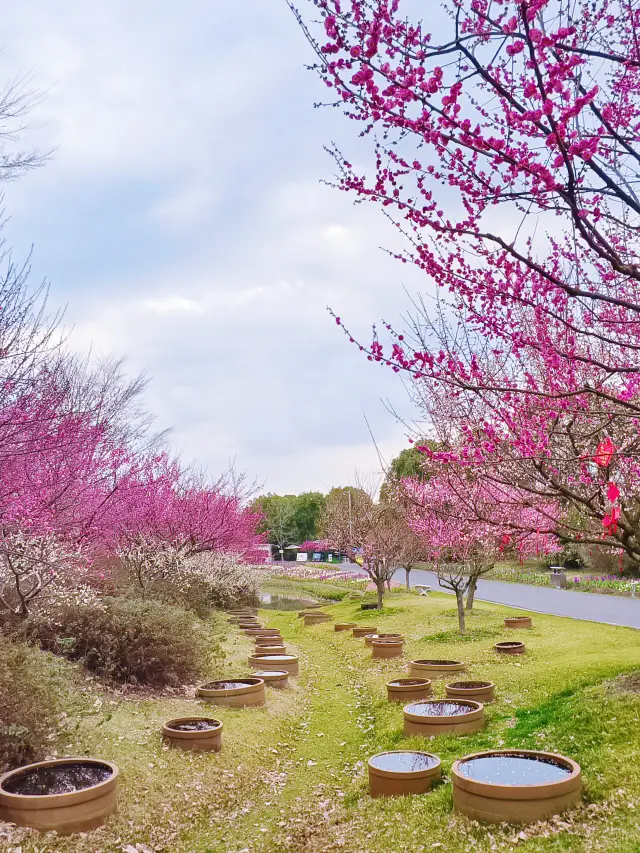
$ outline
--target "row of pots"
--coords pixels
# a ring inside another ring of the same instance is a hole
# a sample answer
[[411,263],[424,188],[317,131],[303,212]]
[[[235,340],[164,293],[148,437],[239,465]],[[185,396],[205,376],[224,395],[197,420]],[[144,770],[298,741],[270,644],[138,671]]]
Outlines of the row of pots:
[[[256,671],[251,677],[220,679],[197,687],[197,695],[200,699],[216,705],[239,708],[265,705],[266,699],[265,684],[280,690],[287,686],[289,676],[298,674],[298,656],[288,654],[280,633],[277,629],[264,628],[256,617],[256,611],[232,611],[228,620],[242,629],[247,636],[253,636],[256,648],[254,653],[249,656],[249,665]],[[223,723],[217,720],[201,717],[191,717],[172,720],[165,723],[162,730],[163,738],[168,744],[182,749],[196,751],[220,751],[222,743]]]
[[[64,758],[35,763],[6,773],[0,777],[0,820],[45,831],[55,830],[60,835],[88,831],[102,824],[117,808],[118,767],[110,762],[89,758]],[[238,707],[265,704],[265,683],[277,687],[285,687],[290,674],[297,673],[297,660],[296,656],[272,654],[281,648],[266,645],[266,635],[281,643],[279,632],[263,629],[257,621],[255,608],[230,612],[230,621],[248,632],[257,629],[256,650],[249,662],[257,671],[249,678],[212,682],[198,687],[198,697],[216,704]],[[216,719],[192,716],[170,720],[162,726],[163,739],[171,745],[188,750],[217,752],[221,749],[223,723]]]
[[[299,660],[297,656],[288,653],[279,630],[265,627],[258,620],[256,616],[245,612],[235,612],[229,617],[229,621],[237,625],[249,637],[253,637],[256,649],[253,654],[249,656],[248,662],[251,667],[266,672],[284,673],[295,676],[299,674]],[[272,682],[280,680],[280,686],[287,686],[283,681],[284,676],[280,675],[279,679],[271,679]]]

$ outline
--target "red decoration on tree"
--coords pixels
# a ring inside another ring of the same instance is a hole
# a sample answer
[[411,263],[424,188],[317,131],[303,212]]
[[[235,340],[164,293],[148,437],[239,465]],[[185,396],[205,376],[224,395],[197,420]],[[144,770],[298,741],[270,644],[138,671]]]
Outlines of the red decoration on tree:
[[609,436],[599,443],[596,454],[593,458],[597,465],[604,468],[609,466],[616,451],[616,448]]
[[616,484],[610,481],[607,491],[607,498],[609,502],[613,504],[620,496],[620,492]]

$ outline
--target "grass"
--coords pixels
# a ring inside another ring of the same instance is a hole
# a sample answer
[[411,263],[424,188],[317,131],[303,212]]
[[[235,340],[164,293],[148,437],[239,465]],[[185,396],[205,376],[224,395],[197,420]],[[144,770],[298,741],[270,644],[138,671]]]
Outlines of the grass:
[[[495,656],[492,643],[514,634],[500,627],[510,609],[485,603],[469,617],[469,636],[460,641],[452,599],[439,593],[426,598],[396,592],[388,597],[383,613],[359,611],[359,603],[347,600],[328,606],[336,620],[366,623],[407,636],[405,658],[436,656],[465,659],[469,677],[495,681],[497,701],[488,707],[486,729],[467,737],[440,736],[429,742],[402,736],[402,707],[386,703],[385,682],[403,669],[402,661],[373,662],[363,643],[326,625],[305,627],[293,612],[263,611],[270,626],[279,627],[289,646],[300,656],[301,676],[287,692],[268,689],[268,705],[262,709],[214,709],[178,693],[153,696],[106,692],[67,663],[69,680],[75,680],[75,701],[61,720],[57,752],[109,758],[121,766],[122,782],[119,814],[93,834],[62,839],[17,830],[8,846],[2,849],[21,848],[21,853],[98,853],[168,851],[175,853],[320,853],[327,850],[348,853],[464,853],[502,853],[516,848],[527,853],[639,852],[640,848],[640,696],[635,691],[637,680],[617,678],[640,668],[638,633],[629,629],[534,614],[534,629],[524,632],[528,653],[519,659]],[[453,813],[450,783],[423,797],[371,800],[367,794],[366,759],[375,752],[401,746],[424,748],[440,756],[446,781],[452,761],[481,748],[521,746],[562,752],[576,759],[584,770],[585,804],[562,818],[524,829],[481,826]],[[224,720],[223,752],[213,755],[190,755],[163,747],[158,731],[163,720],[199,709]],[[245,675],[250,643],[224,625],[227,660],[215,675]],[[278,589],[289,588],[295,595],[299,586],[278,581]]]

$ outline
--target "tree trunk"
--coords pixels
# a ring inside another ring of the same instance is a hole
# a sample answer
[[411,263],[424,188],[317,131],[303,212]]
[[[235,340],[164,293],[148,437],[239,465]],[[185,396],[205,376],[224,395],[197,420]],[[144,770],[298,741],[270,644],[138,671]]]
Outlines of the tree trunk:
[[384,585],[384,581],[376,581],[377,593],[377,605],[378,609],[383,609]]
[[467,593],[466,604],[466,610],[471,611],[473,607],[475,595],[477,587],[477,578],[472,578],[469,585]]
[[406,582],[405,580],[406,591],[409,592],[410,590],[410,573],[411,569],[405,567]]
[[387,590],[390,594],[391,590],[391,578],[387,578],[386,580],[386,584]]
[[464,591],[457,589],[455,591],[456,596],[457,606],[459,625],[459,631],[461,635],[465,635],[466,625],[465,619],[464,596]]

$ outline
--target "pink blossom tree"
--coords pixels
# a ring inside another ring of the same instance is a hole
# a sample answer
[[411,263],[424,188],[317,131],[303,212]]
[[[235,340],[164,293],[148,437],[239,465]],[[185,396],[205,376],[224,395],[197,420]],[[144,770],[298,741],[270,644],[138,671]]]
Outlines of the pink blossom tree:
[[485,481],[463,476],[454,468],[427,482],[415,479],[403,481],[404,492],[409,502],[409,522],[412,529],[422,541],[428,559],[433,563],[440,585],[453,591],[456,597],[460,633],[465,633],[465,593],[467,597],[467,610],[472,608],[478,580],[492,569],[499,560],[515,556],[520,558],[550,552],[557,548],[557,539],[549,525],[555,514],[553,506],[536,505],[514,489],[499,488]]
[[[152,585],[184,572],[190,562],[197,556],[212,553],[234,554],[240,562],[258,562],[257,546],[263,543],[265,537],[256,533],[261,517],[242,503],[238,495],[224,493],[222,480],[207,488],[164,453],[148,460],[142,470],[135,472],[124,485],[118,511],[121,516],[117,534],[117,551],[143,591]],[[203,559],[197,563],[204,566]]]
[[512,486],[558,508],[557,522],[567,540],[615,545],[640,562],[640,494],[638,490],[638,419],[640,415],[640,267],[638,263],[638,121],[640,117],[640,12],[634,6],[587,0],[450,0],[444,32],[435,34],[403,13],[402,0],[318,0],[318,28],[293,9],[317,55],[316,69],[347,114],[373,143],[372,170],[357,169],[336,149],[339,188],[380,206],[410,241],[397,258],[424,271],[437,293],[418,300],[408,328],[397,331],[388,326],[389,346],[375,335],[371,345],[360,344],[371,360],[410,374],[416,394],[424,401],[435,393],[444,411],[453,413],[445,448],[432,459],[465,466],[498,487]]

